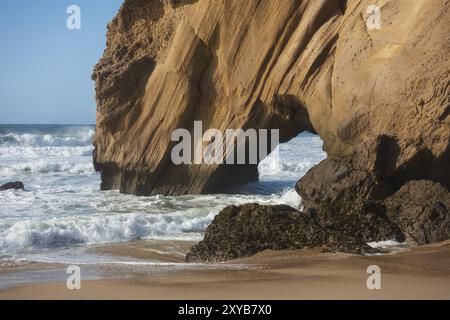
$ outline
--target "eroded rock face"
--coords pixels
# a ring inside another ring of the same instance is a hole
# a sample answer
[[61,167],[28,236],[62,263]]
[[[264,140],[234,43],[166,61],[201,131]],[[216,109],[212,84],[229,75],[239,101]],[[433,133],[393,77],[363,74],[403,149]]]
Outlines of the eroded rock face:
[[387,214],[391,220],[398,224],[403,231],[409,244],[415,246],[438,242],[446,240],[450,238],[450,194],[447,189],[438,183],[427,181],[411,181],[406,184],[397,192],[386,200]]
[[[192,129],[194,120],[203,120],[204,129],[276,128],[281,130],[281,140],[285,141],[305,130],[317,132],[322,137],[329,160],[347,168],[347,185],[357,182],[363,199],[369,194],[382,198],[393,193],[408,181],[424,179],[438,182],[448,189],[450,185],[450,71],[450,3],[445,0],[380,0],[382,25],[380,30],[369,30],[366,25],[368,6],[374,4],[371,0],[201,0],[195,1],[127,0],[108,28],[107,48],[93,75],[96,85],[98,112],[95,140],[95,166],[102,174],[102,187],[140,195],[202,193],[218,191],[231,185],[257,179],[257,165],[244,166],[200,165],[174,166],[169,155],[174,144],[170,142],[171,133],[178,128]],[[301,193],[326,193],[326,175],[314,179],[315,186],[303,186]]]
[[249,256],[265,250],[290,250],[317,247],[323,247],[327,250],[355,253],[362,253],[375,252],[367,244],[367,242],[397,239],[402,241],[403,237],[398,228],[383,215],[377,216],[375,211],[360,211],[356,208],[344,212],[330,211],[334,213],[332,219],[322,216],[322,212],[300,212],[288,206],[263,206],[256,204],[248,204],[237,207],[229,206],[217,215],[207,230],[204,239],[190,250],[186,258],[187,262],[215,262]]

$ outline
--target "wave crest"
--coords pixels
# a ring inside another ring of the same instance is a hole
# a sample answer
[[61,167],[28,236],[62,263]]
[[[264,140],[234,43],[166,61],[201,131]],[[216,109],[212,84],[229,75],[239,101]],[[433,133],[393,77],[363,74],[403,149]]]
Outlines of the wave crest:
[[10,145],[33,146],[85,146],[91,144],[94,131],[92,128],[84,128],[69,134],[44,134],[22,133],[12,133],[0,134],[0,145]]
[[0,165],[0,176],[9,176],[17,174],[25,174],[38,173],[42,174],[55,173],[82,174],[94,174],[95,172],[92,162],[85,163],[73,162],[58,162],[34,161],[32,162],[18,163],[6,165]]
[[121,214],[96,216],[88,219],[72,218],[53,219],[45,221],[37,221],[31,220],[17,222],[0,232],[0,250],[4,253],[18,252],[29,249],[61,248],[73,245],[86,244],[97,244],[149,238],[156,239],[182,239],[201,240],[200,232],[206,229],[217,212],[204,215],[200,215],[192,209],[186,218],[185,212],[177,214],[163,215]]

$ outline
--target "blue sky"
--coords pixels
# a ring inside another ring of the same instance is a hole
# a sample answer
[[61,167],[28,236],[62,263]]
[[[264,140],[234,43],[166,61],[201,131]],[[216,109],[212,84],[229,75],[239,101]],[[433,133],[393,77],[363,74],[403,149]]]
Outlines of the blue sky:
[[[105,46],[107,25],[117,12],[123,0],[3,0],[0,9],[0,123],[19,124],[95,124],[95,107],[94,84],[90,78],[95,64],[101,56]],[[81,30],[67,30],[66,23],[69,14],[65,13],[69,6],[74,4],[81,8]]]

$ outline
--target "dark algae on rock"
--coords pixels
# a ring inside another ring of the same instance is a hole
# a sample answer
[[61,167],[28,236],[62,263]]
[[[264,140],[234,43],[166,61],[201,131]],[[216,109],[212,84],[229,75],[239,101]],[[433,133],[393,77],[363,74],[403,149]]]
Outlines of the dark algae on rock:
[[221,261],[241,257],[249,256],[268,249],[277,250],[320,246],[325,242],[326,232],[312,219],[306,215],[288,206],[283,205],[277,206],[263,206],[256,204],[249,204],[238,207],[234,206],[229,206],[216,216],[213,222],[207,229],[204,240],[193,248],[186,258],[188,262],[201,261]]
[[[323,247],[327,250],[342,251],[356,253],[364,253],[375,252],[367,245],[367,241],[386,240],[392,237],[403,238],[398,229],[390,223],[383,220],[367,219],[356,214],[338,214],[328,223],[324,223],[318,219],[319,215],[299,211],[285,205],[273,206],[264,206],[256,204],[247,204],[240,206],[229,206],[216,216],[214,220],[207,230],[204,239],[189,252],[186,258],[187,262],[195,262],[200,261],[215,262],[249,256],[265,250],[291,250],[318,247]],[[385,238],[375,231],[383,230],[383,234],[387,234],[386,223],[392,232]]]
[[24,184],[22,182],[18,181],[16,182],[10,182],[0,186],[0,191],[4,191],[13,189],[16,190],[23,190],[24,188]]

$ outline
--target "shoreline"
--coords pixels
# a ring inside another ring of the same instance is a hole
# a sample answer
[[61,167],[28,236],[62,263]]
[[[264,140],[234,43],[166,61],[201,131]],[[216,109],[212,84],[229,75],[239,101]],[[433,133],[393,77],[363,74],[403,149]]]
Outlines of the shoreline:
[[[0,290],[0,300],[11,299],[152,299],[160,300],[165,299],[185,300],[202,299],[210,300],[219,299],[356,299],[450,299],[450,240],[438,244],[419,247],[391,254],[364,256],[340,253],[328,253],[319,248],[296,251],[266,251],[252,257],[240,259],[218,264],[190,264],[174,263],[166,265],[99,265],[83,268],[82,290],[66,290],[64,266],[37,264],[0,270],[0,277],[15,274],[27,274],[38,273],[44,270],[59,270],[60,279],[18,285]],[[152,243],[144,241],[137,241],[118,245],[100,246],[92,250],[104,253],[143,259],[152,259],[155,250]],[[367,290],[366,281],[369,276],[366,271],[369,265],[377,265],[381,268],[382,290]],[[185,243],[173,243],[174,247],[188,245]]]

